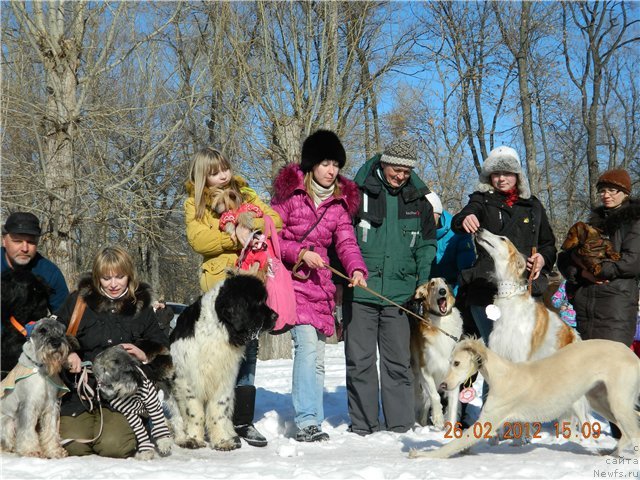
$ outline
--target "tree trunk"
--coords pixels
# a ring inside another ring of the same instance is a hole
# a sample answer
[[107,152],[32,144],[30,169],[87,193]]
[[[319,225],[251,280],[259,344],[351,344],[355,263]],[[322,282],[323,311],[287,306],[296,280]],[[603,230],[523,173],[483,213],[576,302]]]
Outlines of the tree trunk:
[[523,118],[523,125],[522,125],[526,156],[526,162],[531,191],[531,193],[537,195],[539,192],[539,177],[536,159],[536,149],[534,136],[534,132],[531,97],[528,86],[528,58],[531,2],[523,1],[521,9],[519,49],[516,55],[518,73],[520,100]]

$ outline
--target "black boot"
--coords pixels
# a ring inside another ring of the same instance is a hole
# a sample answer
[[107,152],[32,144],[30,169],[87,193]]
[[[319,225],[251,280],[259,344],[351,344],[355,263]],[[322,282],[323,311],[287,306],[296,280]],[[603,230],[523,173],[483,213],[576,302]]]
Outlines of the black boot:
[[254,411],[256,390],[254,386],[249,385],[235,387],[235,402],[233,420],[236,433],[250,445],[257,447],[263,447],[267,445],[267,439],[257,430],[253,424]]

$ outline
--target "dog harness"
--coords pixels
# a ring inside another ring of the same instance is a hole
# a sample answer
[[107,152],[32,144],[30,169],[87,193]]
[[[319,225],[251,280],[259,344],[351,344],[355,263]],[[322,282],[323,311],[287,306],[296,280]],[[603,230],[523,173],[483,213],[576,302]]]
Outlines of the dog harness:
[[115,398],[109,401],[111,407],[125,416],[136,437],[139,451],[153,450],[154,446],[150,439],[149,435],[142,419],[144,417],[149,417],[152,423],[151,434],[156,439],[170,437],[170,433],[165,421],[164,415],[157,390],[153,383],[148,379],[141,369],[139,369],[143,377],[143,382],[134,395],[123,398]]
[[[1,382],[1,387],[0,398],[3,398],[7,394],[11,393],[15,388],[17,383],[20,381],[35,375],[39,374],[40,370],[39,366],[28,366],[18,363]],[[58,399],[68,392],[70,391],[64,384],[57,373],[53,376],[43,375],[46,380],[57,388],[58,392]]]

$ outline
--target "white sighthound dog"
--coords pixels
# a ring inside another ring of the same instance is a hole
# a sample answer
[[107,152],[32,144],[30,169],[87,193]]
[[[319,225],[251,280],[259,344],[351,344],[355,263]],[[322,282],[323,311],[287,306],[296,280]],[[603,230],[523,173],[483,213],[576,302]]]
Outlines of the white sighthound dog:
[[[438,429],[442,429],[445,421],[438,388],[448,371],[450,356],[456,341],[443,333],[438,327],[457,339],[461,337],[463,325],[461,314],[455,306],[455,298],[446,282],[443,278],[435,278],[417,288],[414,298],[421,301],[426,322],[412,322],[410,347],[411,353],[411,364],[414,375],[416,421],[423,426],[427,425],[430,407],[433,426]],[[458,393],[450,390],[447,394],[447,420],[453,424],[457,421]]]
[[500,316],[495,322],[489,340],[489,347],[498,354],[514,362],[520,362],[542,358],[552,354],[562,347],[579,340],[578,333],[562,321],[556,313],[546,307],[543,302],[532,297],[527,290],[526,259],[507,237],[495,235],[485,229],[480,229],[476,236],[476,242],[493,258],[495,281],[498,287],[498,291],[493,303],[500,309]]
[[[549,357],[531,362],[515,363],[506,360],[487,348],[481,340],[467,339],[459,343],[454,350],[449,372],[443,385],[447,391],[455,390],[478,370],[491,387],[478,422],[486,430],[491,429],[490,435],[495,435],[497,429],[505,422],[545,422],[558,418],[578,400],[585,395],[593,409],[620,428],[622,435],[613,454],[620,457],[627,448],[637,457],[640,443],[640,427],[638,415],[633,408],[640,394],[640,361],[631,350],[622,343],[605,340],[587,340],[568,345]],[[458,438],[438,449],[425,452],[412,450],[409,456],[413,458],[419,457],[446,458],[470,447],[481,440],[471,426]],[[572,431],[580,431],[580,425],[571,425]]]

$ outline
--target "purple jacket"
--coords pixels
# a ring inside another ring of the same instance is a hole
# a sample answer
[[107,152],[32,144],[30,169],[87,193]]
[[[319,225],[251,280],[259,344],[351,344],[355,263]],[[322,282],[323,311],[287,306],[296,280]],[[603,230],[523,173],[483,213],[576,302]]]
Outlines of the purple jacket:
[[[275,180],[272,207],[283,219],[283,227],[279,234],[281,251],[283,263],[291,270],[295,264],[302,249],[311,247],[329,264],[327,250],[333,244],[344,269],[343,273],[351,277],[356,270],[362,271],[367,277],[367,270],[356,241],[352,220],[359,207],[359,192],[356,184],[342,176],[338,176],[338,182],[341,192],[340,197],[331,196],[317,207],[304,188],[304,175],[298,164],[290,164],[282,169]],[[293,282],[296,299],[298,320],[297,324],[309,324],[328,337],[334,333],[334,320],[333,315],[335,286],[331,280],[332,274],[328,269],[309,270],[304,264],[299,270],[300,273],[310,273],[309,279],[301,280],[294,276]],[[321,219],[301,244],[300,240],[322,214]]]

